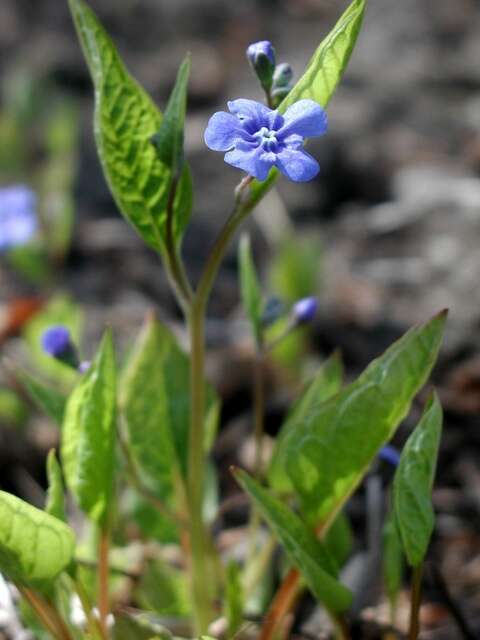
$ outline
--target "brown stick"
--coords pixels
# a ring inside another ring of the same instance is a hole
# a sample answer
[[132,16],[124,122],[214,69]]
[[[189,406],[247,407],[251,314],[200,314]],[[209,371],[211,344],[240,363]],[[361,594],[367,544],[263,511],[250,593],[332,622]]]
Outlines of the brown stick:
[[299,594],[300,574],[296,568],[291,568],[287,574],[279,588],[270,606],[260,633],[259,640],[272,640],[281,622],[287,613],[292,609]]

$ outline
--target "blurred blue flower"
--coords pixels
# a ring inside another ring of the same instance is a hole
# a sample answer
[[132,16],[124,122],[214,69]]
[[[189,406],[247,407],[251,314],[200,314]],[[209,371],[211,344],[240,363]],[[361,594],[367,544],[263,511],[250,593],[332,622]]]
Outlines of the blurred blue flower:
[[319,173],[319,166],[316,160],[302,148],[305,138],[319,136],[325,133],[327,128],[327,117],[325,111],[314,101],[305,99],[292,104],[283,115],[255,101],[244,99],[238,99],[227,103],[230,113],[217,112],[210,118],[205,134],[205,142],[210,149],[217,151],[226,151],[224,161],[245,171],[259,180],[265,180],[270,170],[274,166],[290,179],[297,182],[309,181]]
[[36,232],[38,224],[36,212],[36,196],[29,188],[23,185],[9,186],[11,187],[0,188],[0,252],[18,246],[25,244],[29,241]]
[[314,297],[308,297],[300,300],[294,305],[292,311],[293,321],[297,324],[302,324],[311,322],[314,318],[317,312],[318,308],[318,300]]
[[247,47],[246,54],[248,59],[254,68],[258,62],[259,57],[264,56],[268,59],[271,65],[275,65],[275,51],[271,43],[271,42],[265,40],[253,43]]
[[394,466],[398,466],[400,459],[400,453],[396,448],[391,445],[385,445],[379,452],[379,458],[389,463]]
[[43,332],[41,342],[44,352],[56,358],[60,358],[72,349],[71,335],[69,329],[62,325],[56,325],[50,327]]

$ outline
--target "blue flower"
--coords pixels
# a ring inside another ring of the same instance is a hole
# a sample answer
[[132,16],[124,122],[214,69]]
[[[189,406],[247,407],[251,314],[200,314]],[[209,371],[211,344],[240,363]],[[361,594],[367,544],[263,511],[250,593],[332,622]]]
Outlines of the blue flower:
[[314,318],[317,312],[318,308],[318,300],[314,297],[308,297],[300,300],[294,305],[292,311],[293,321],[297,324],[302,324],[311,322]]
[[398,466],[400,459],[400,453],[396,448],[391,445],[386,445],[381,448],[378,455],[380,459],[382,459],[394,466]]
[[56,358],[60,358],[72,349],[72,344],[70,332],[68,328],[62,325],[56,325],[50,327],[43,332],[41,342],[43,350],[49,355]]
[[248,59],[254,68],[257,66],[258,60],[260,56],[265,56],[270,61],[271,65],[275,65],[275,51],[271,43],[271,42],[265,40],[253,43],[247,47],[246,54]]
[[35,233],[37,229],[36,202],[36,196],[30,189],[22,185],[17,185],[9,187],[0,188],[0,252],[27,243]]
[[205,134],[205,142],[210,149],[217,151],[226,151],[224,161],[245,171],[259,180],[265,180],[270,170],[274,166],[290,179],[296,182],[308,181],[315,177],[319,171],[319,166],[316,160],[303,149],[304,139],[324,134],[327,128],[327,117],[325,112],[316,102],[307,99],[298,101],[290,106],[283,115],[255,101],[244,99],[238,99],[227,103],[230,113],[217,112],[210,118]]

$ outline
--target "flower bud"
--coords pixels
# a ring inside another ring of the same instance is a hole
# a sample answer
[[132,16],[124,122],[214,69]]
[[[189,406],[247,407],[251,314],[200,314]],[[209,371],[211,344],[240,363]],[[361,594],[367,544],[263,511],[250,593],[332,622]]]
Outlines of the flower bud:
[[43,351],[54,358],[73,368],[77,369],[79,365],[78,356],[74,345],[71,339],[70,331],[64,325],[55,325],[46,329],[42,335],[41,342]]
[[400,454],[398,450],[394,447],[390,445],[385,445],[379,452],[378,457],[396,467],[400,461]]
[[260,41],[250,45],[247,49],[246,55],[262,86],[267,91],[269,91],[272,85],[274,71],[275,69],[275,52],[272,44],[268,41]]
[[309,297],[299,300],[293,307],[292,312],[293,322],[296,324],[303,324],[311,322],[314,318],[317,312],[318,306],[318,300],[314,297]]
[[274,88],[285,87],[289,86],[292,80],[293,76],[293,70],[289,63],[282,63],[276,66],[273,76],[273,84]]

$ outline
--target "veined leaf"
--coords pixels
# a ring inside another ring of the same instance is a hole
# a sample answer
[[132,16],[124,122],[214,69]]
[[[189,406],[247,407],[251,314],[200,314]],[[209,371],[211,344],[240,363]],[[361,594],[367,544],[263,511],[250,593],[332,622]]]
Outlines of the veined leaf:
[[260,345],[262,341],[261,317],[263,304],[261,291],[251,252],[250,241],[248,235],[244,234],[240,239],[239,248],[239,265],[241,292],[243,305],[251,325],[256,344]]
[[47,386],[40,382],[34,377],[23,371],[17,370],[15,374],[25,388],[29,395],[39,408],[45,412],[57,425],[61,426],[64,414],[66,402],[66,397],[61,393],[52,387]]
[[48,487],[45,508],[46,512],[62,521],[66,521],[64,498],[64,489],[61,469],[56,457],[55,449],[49,451],[47,459],[47,471]]
[[293,426],[282,444],[280,455],[284,457],[287,473],[306,513],[323,522],[330,522],[360,482],[381,447],[389,441],[400,422],[407,415],[413,398],[425,382],[435,362],[442,339],[446,313],[442,312],[427,323],[413,328],[397,341],[381,356],[372,362],[356,381],[319,406],[312,409]]
[[90,367],[70,396],[67,403],[62,432],[61,454],[66,483],[81,509],[85,512],[96,522],[103,523],[110,506],[113,483],[116,416],[116,374],[114,353],[111,333],[108,329],[104,336],[97,354]]
[[292,491],[293,487],[286,472],[286,459],[287,449],[285,445],[285,440],[292,431],[303,419],[307,417],[310,411],[333,396],[340,390],[343,376],[343,367],[339,353],[335,352],[320,367],[317,373],[300,398],[294,405],[281,428],[271,460],[268,476],[270,485],[276,490],[282,492]]
[[233,472],[237,480],[242,487],[253,499],[256,506],[284,547],[291,562],[298,568],[309,587],[316,597],[330,610],[334,612],[340,612],[348,608],[351,602],[351,594],[349,590],[335,579],[336,563],[322,544],[295,513],[243,471],[237,469]]
[[419,423],[409,438],[402,452],[399,465],[395,474],[393,486],[393,502],[396,521],[405,554],[409,563],[413,567],[418,566],[424,559],[434,527],[434,514],[431,502],[431,494],[436,466],[442,427],[443,413],[437,394],[433,394],[426,406],[423,414]]
[[73,557],[75,541],[74,533],[67,525],[56,518],[34,507],[13,495],[0,491],[0,570],[16,582],[23,584],[41,584],[51,581],[69,565]]
[[[160,128],[163,117],[146,93],[127,71],[114,45],[94,14],[83,0],[69,0],[70,8],[95,88],[95,104],[94,127],[98,152],[109,187],[120,210],[148,245],[158,251],[164,252],[166,233],[166,211],[172,172],[159,158],[151,140]],[[189,169],[185,166],[180,179],[174,203],[174,237],[178,244],[188,222],[192,206],[191,178]]]
[[[149,318],[143,328],[132,353],[121,381],[120,396],[120,406],[126,421],[130,449],[135,461],[152,488],[163,496],[171,490],[175,476],[179,473],[186,477],[188,457],[188,438],[190,419],[190,371],[189,358],[178,346],[174,337],[168,329],[153,318]],[[212,441],[212,433],[218,413],[218,401],[212,388],[207,384],[207,389],[206,446]]]

